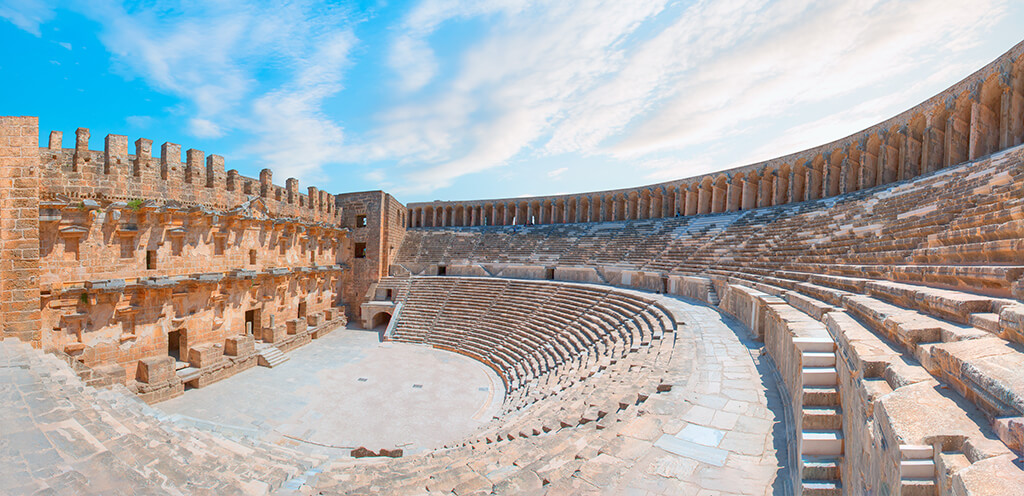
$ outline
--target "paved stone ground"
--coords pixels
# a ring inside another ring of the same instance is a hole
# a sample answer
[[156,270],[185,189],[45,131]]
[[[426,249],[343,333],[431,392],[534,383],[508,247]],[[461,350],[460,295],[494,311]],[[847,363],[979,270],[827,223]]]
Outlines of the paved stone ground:
[[[656,494],[785,494],[790,493],[788,435],[782,391],[770,362],[759,357],[760,344],[752,340],[744,326],[704,305],[677,299],[676,311],[687,315],[688,330],[694,333],[695,351],[692,376],[684,387],[676,386],[668,395],[659,395],[653,400],[666,403],[658,408],[658,417],[664,418],[663,433],[654,442],[654,448],[644,458],[651,461],[646,473],[683,480],[671,491],[652,491]],[[629,482],[628,487],[639,487]]]
[[351,461],[342,459],[328,464],[300,490],[304,494],[421,494],[426,490],[440,493],[481,490],[480,494],[523,494],[576,495],[580,494],[635,495],[791,495],[789,433],[780,388],[770,362],[759,358],[760,344],[748,338],[748,332],[742,325],[703,304],[676,297],[656,297],[683,319],[665,379],[673,390],[652,396],[630,415],[604,427],[591,423],[529,438],[442,450],[398,460]]
[[[632,446],[623,459],[632,466],[619,475],[614,483],[592,487],[604,494],[671,495],[773,495],[790,494],[788,436],[781,391],[770,362],[759,357],[760,344],[749,338],[748,332],[741,324],[703,304],[680,298],[665,297],[660,300],[685,318],[677,346],[681,352],[672,361],[673,373],[688,374],[683,383],[677,378],[672,391],[654,396],[643,405],[646,413],[626,427],[615,442]],[[682,349],[692,346],[692,355]]]
[[320,445],[350,448],[364,446],[373,450],[400,447],[408,453],[434,448],[463,438],[488,420],[499,410],[504,393],[501,381],[492,370],[467,357],[426,347],[397,343],[380,343],[378,332],[358,330],[351,324],[288,354],[288,361],[272,369],[256,367],[201,389],[188,390],[183,396],[154,405],[159,410],[225,426],[255,429],[264,440],[308,451],[334,455],[347,455],[347,450],[330,449]]

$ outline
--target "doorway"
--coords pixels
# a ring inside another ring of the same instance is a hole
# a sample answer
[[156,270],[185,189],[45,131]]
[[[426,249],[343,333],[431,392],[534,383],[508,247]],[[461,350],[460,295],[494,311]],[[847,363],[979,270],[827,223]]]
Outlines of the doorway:
[[303,301],[299,303],[298,307],[297,318],[301,319],[305,319],[307,314],[307,302]]
[[259,311],[258,309],[253,309],[245,312],[244,316],[245,324],[245,335],[253,335],[257,339],[261,339]]
[[377,328],[381,326],[387,326],[390,322],[392,315],[387,312],[380,312],[373,317],[372,324],[372,328]]
[[176,361],[182,361],[181,358],[182,350],[186,349],[185,342],[186,335],[184,331],[179,329],[168,333],[167,338],[168,339],[167,348],[168,355],[175,358]]

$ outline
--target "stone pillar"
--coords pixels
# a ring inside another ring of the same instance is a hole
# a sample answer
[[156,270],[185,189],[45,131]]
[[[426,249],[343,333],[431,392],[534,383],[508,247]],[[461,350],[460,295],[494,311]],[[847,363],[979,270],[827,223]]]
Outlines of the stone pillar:
[[116,135],[108,134],[105,139],[104,174],[114,174],[120,176],[126,176],[124,169],[127,164],[128,148],[127,137],[122,135]]
[[727,188],[717,185],[717,181],[711,185],[712,190],[711,205],[711,213],[721,213],[725,211],[726,205],[726,200]]
[[271,196],[272,186],[273,188],[272,179],[273,172],[269,169],[263,169],[260,173],[260,196],[263,198],[268,198]]
[[[11,337],[30,343],[36,348],[41,348],[40,290],[39,194],[40,155],[38,145],[38,117],[0,117],[0,202],[0,338]],[[85,130],[83,148],[87,150],[88,130]],[[79,144],[76,140],[76,161]]]
[[692,191],[693,185],[687,187],[684,191],[685,196],[683,214],[689,216],[697,215],[698,211],[699,197],[699,191]]
[[823,168],[824,164],[822,163],[817,166],[812,164],[809,161],[806,173],[805,199],[809,201],[813,200],[817,200],[821,198],[823,180],[822,171],[819,167]]
[[187,161],[185,169],[185,183],[190,184],[194,183],[196,178],[199,176],[199,172],[203,167],[205,157],[205,153],[203,151],[192,149],[186,151],[186,159]]
[[318,211],[323,210],[323,208],[320,195],[323,194],[316,187],[310,186],[307,189],[307,197],[309,200],[309,204],[307,207],[315,212]]
[[752,181],[747,178],[742,181],[742,201],[741,206],[742,210],[748,210],[756,208],[757,204],[757,195],[759,180]]
[[78,128],[76,131],[76,139],[75,150],[73,158],[73,171],[77,172],[81,171],[81,167],[88,162],[90,158],[88,150],[90,134],[89,128]]
[[51,131],[49,138],[48,147],[50,151],[60,151],[62,148],[62,141],[63,133],[60,131]]
[[726,185],[726,211],[732,212],[740,210],[741,206],[742,186],[739,179],[734,178],[730,178]]
[[224,157],[216,154],[210,154],[206,160],[206,188],[213,188],[223,182],[225,167]]
[[168,180],[170,176],[169,173],[171,168],[178,167],[181,162],[181,145],[166,142],[161,145],[161,155],[160,159],[161,163],[160,176],[162,180]]
[[477,226],[478,219],[477,214],[477,207],[473,206],[475,207],[469,207],[471,208],[469,225],[472,226]]
[[138,177],[141,175],[141,170],[145,164],[149,164],[152,159],[152,140],[143,138],[140,138],[135,141],[136,157],[133,166],[133,176]]
[[288,178],[285,182],[285,186],[286,196],[285,201],[289,204],[295,204],[298,194],[298,180],[295,178]]
[[788,181],[789,181],[787,189],[788,193],[788,197],[784,203],[793,203],[803,201],[804,195],[804,187],[805,172],[801,166],[794,165],[789,174]]
[[698,209],[697,213],[701,215],[710,214],[712,211],[712,191],[713,185],[707,184],[701,184],[699,191],[698,204]]

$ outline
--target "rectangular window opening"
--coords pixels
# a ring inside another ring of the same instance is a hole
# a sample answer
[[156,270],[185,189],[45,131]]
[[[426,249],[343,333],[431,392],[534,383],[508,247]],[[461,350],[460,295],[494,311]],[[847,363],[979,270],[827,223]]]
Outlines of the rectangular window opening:
[[354,258],[366,258],[366,243],[354,243]]
[[254,266],[257,262],[257,251],[254,249],[250,249],[249,252],[249,264]]
[[157,270],[157,252],[154,250],[146,250],[146,270]]

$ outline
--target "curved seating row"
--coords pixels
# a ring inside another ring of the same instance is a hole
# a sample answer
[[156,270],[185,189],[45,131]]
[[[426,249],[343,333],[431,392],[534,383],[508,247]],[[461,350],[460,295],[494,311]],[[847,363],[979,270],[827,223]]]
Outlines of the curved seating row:
[[[823,200],[717,215],[591,224],[410,230],[395,263],[413,273],[428,272],[433,265],[475,265],[494,275],[530,273],[515,267],[554,267],[554,277],[579,277],[580,268],[593,268],[599,283],[650,288],[700,298],[743,321],[765,343],[791,394],[801,460],[797,476],[806,494],[874,493],[931,494],[1020,494],[1024,489],[1020,457],[1024,439],[1024,257],[1024,148],[1018,148],[912,180]],[[445,245],[445,240],[458,236],[459,245]]]
[[600,223],[499,227],[410,229],[394,263],[417,275],[433,264],[485,264],[498,268],[506,264],[558,267],[615,267],[659,272],[702,271],[711,268],[768,268],[916,283],[963,289],[1001,297],[1024,298],[1024,264],[1018,255],[1024,247],[1024,148],[1017,147],[982,160],[953,167],[911,180],[815,201],[713,215]]
[[632,363],[633,355],[652,348],[655,356],[663,350],[670,350],[676,323],[670,313],[653,301],[612,288],[563,283],[460,277],[414,277],[410,278],[385,278],[378,285],[378,290],[389,289],[396,301],[403,302],[403,310],[395,325],[391,340],[428,345],[465,354],[490,365],[502,379],[506,387],[505,412],[512,412],[562,390],[615,364]]

